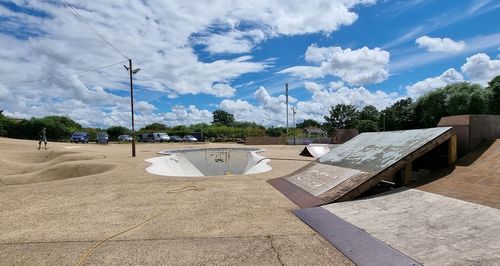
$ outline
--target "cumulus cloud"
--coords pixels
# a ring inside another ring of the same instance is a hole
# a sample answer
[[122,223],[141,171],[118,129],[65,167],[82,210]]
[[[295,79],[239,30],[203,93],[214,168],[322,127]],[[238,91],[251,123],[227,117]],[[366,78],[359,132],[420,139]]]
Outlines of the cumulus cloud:
[[478,53],[466,59],[466,63],[461,67],[462,72],[471,80],[469,81],[485,85],[496,76],[500,74],[500,59],[492,59],[487,55],[483,53]]
[[387,79],[389,75],[388,68],[390,53],[379,48],[370,49],[365,47],[355,50],[349,48],[343,49],[340,47],[318,47],[315,45],[310,45],[307,50],[305,56],[306,61],[318,64],[318,66],[294,66],[280,71],[280,73],[287,73],[305,78],[321,78],[327,76],[335,76],[340,78],[344,81],[351,85],[358,85],[379,83]]
[[453,68],[450,68],[437,77],[428,78],[424,80],[420,81],[406,87],[407,95],[413,98],[417,98],[420,96],[437,88],[443,87],[449,84],[451,84],[464,81],[463,76]]
[[460,41],[456,42],[449,38],[432,38],[428,36],[423,36],[416,39],[418,46],[426,49],[431,52],[439,52],[454,53],[462,51],[466,49],[466,45],[464,41]]
[[[331,106],[339,104],[351,104],[360,109],[367,105],[372,105],[380,110],[392,104],[396,101],[403,98],[394,93],[390,94],[380,91],[372,92],[363,87],[349,88],[344,86],[339,89],[333,89],[328,85],[307,81],[304,85],[312,94],[311,98],[303,101],[299,101],[294,98],[290,101],[289,116],[289,122],[292,122],[292,115],[291,106],[297,107],[296,122],[299,122],[305,119],[313,119],[322,122],[324,121],[323,116],[327,114]],[[219,105],[220,108],[234,114],[236,119],[240,121],[250,121],[269,126],[284,126],[286,122],[286,116],[285,95],[271,96],[266,88],[260,87],[254,94],[256,101],[256,105],[244,100],[234,100],[224,99]]]
[[[249,56],[234,57],[230,55],[251,52],[261,41],[280,36],[313,33],[330,33],[342,26],[352,24],[357,18],[354,7],[371,4],[376,0],[320,1],[305,2],[280,0],[276,1],[216,1],[191,3],[184,1],[164,1],[154,0],[113,2],[103,1],[76,1],[74,6],[84,18],[118,49],[134,60],[134,66],[144,69],[135,76],[135,83],[142,89],[163,92],[169,99],[189,94],[205,94],[221,97],[233,97],[236,91],[233,82],[243,74],[261,72],[271,66],[271,60],[258,61]],[[1,8],[5,29],[0,35],[0,61],[0,78],[4,86],[0,91],[0,103],[7,112],[20,117],[39,116],[53,114],[67,114],[85,125],[103,126],[112,123],[127,125],[129,118],[127,97],[118,96],[116,92],[128,89],[126,71],[119,65],[93,72],[86,71],[115,63],[124,59],[108,47],[76,18],[67,11],[65,6],[58,2],[29,0],[14,2],[23,8],[17,9]],[[151,105],[139,102],[138,106],[145,114],[137,114],[141,121],[156,121],[166,115],[174,120],[166,120],[173,123],[185,114],[185,123],[198,120],[193,114],[206,118],[207,112],[187,107],[178,108],[167,114],[160,113]],[[228,53],[227,58],[214,60],[202,60],[193,48],[200,44],[209,54]],[[43,79],[54,76],[65,77],[38,82],[11,85],[18,81]],[[38,12],[23,12],[27,9]],[[82,117],[80,113],[91,114]],[[70,73],[80,73],[74,77]]]

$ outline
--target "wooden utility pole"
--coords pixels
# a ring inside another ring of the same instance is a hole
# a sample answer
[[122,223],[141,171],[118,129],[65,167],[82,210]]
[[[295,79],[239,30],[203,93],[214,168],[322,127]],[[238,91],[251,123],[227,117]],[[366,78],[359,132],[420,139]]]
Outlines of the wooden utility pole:
[[136,155],[135,142],[135,137],[134,118],[134,111],[133,84],[133,76],[132,59],[129,59],[129,68],[128,68],[130,76],[130,91],[131,105],[132,133],[132,157],[135,157]]
[[289,134],[288,129],[288,83],[286,83],[285,86],[286,102],[286,135],[288,138],[288,132]]

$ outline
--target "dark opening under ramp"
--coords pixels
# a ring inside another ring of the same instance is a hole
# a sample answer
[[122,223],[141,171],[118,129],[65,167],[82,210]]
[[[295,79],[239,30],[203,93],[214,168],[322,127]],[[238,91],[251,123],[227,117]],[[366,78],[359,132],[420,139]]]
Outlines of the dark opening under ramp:
[[[434,128],[385,132],[364,133],[337,147],[304,168],[290,175],[267,181],[301,208],[317,206],[326,203],[349,200],[355,198],[381,181],[407,166],[413,161],[446,141],[450,141],[450,154],[456,153],[456,137],[452,127],[439,127]],[[453,156],[448,159],[454,161]]]

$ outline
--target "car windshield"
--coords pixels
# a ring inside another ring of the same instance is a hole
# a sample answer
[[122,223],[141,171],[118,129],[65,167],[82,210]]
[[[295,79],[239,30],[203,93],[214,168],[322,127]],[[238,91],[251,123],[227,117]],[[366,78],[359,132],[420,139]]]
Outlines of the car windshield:
[[72,134],[74,135],[72,136],[82,136],[86,134],[82,132],[76,132]]
[[101,137],[105,137],[109,135],[105,132],[99,132],[98,134],[97,132],[97,136]]
[[157,135],[162,136],[167,136],[167,134],[165,133],[160,133]]

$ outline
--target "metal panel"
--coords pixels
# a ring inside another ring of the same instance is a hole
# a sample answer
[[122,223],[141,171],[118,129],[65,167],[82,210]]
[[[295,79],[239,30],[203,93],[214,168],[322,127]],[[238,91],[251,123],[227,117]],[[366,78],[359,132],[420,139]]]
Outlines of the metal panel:
[[337,216],[321,207],[302,209],[293,211],[295,215],[315,230],[357,265],[384,266],[417,265],[421,264],[395,249],[387,245],[383,242],[377,239]]

